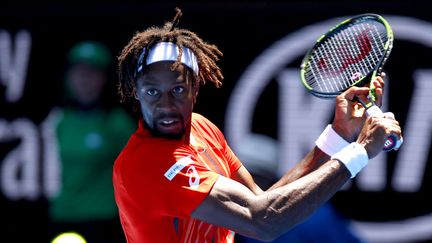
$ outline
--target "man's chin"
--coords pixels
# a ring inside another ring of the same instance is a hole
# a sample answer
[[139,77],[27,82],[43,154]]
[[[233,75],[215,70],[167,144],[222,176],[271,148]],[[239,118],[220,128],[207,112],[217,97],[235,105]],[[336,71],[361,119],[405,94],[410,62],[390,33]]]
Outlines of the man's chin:
[[159,124],[155,124],[154,123],[152,127],[148,126],[144,121],[144,126],[148,129],[153,137],[165,138],[178,140],[182,139],[185,133],[185,131],[184,127],[180,126],[174,127],[175,126],[168,128],[163,126]]
[[182,139],[184,133],[183,131],[174,133],[175,132],[167,132],[156,130],[150,130],[151,134],[155,137],[165,138],[178,140]]
[[183,134],[161,134],[160,137],[161,137],[169,139],[177,140],[181,140],[183,136]]

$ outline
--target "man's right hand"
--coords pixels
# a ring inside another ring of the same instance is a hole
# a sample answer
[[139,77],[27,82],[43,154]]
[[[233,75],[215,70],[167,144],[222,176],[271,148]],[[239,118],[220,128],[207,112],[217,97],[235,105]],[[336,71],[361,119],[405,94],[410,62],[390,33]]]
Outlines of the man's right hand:
[[380,153],[383,149],[384,144],[388,137],[393,134],[400,138],[401,136],[401,129],[398,121],[394,119],[394,115],[389,112],[381,116],[371,116],[367,118],[357,139],[356,142],[362,145],[366,150],[368,154],[369,159],[373,158]]
[[[332,127],[339,135],[343,137],[346,141],[351,142],[355,141],[359,134],[363,126],[365,119],[365,109],[361,104],[357,102],[353,102],[354,98],[355,97],[368,103],[369,87],[352,87],[336,97],[336,102],[335,115],[334,119],[332,123]],[[385,75],[383,72],[382,75],[377,77],[373,80],[376,91],[376,104],[379,108],[382,102],[383,90],[385,83],[383,79]]]
[[348,142],[354,142],[358,136],[362,128],[363,124],[365,120],[365,110],[363,106],[357,102],[353,102],[355,96],[361,99],[365,99],[369,93],[369,88],[365,87],[352,87],[336,97],[336,101],[335,116],[332,125],[333,130],[339,134],[343,138]]

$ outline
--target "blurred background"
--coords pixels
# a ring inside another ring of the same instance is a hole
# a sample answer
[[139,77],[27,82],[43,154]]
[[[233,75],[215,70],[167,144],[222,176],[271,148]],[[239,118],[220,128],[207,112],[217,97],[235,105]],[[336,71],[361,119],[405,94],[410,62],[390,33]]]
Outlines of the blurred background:
[[[321,100],[306,93],[299,80],[300,61],[319,36],[343,19],[362,13],[376,13],[384,16],[393,28],[395,39],[393,51],[384,69],[386,73],[386,94],[383,109],[392,111],[403,127],[405,143],[398,152],[383,153],[372,161],[367,168],[341,190],[309,220],[278,240],[280,242],[432,242],[432,166],[431,162],[432,98],[432,17],[427,4],[422,1],[308,1],[85,1],[0,2],[0,184],[1,242],[49,242],[60,232],[74,230],[85,236],[87,242],[110,242],[102,239],[107,236],[115,242],[123,242],[111,196],[109,176],[113,161],[135,127],[131,110],[119,103],[116,94],[116,57],[135,32],[172,19],[175,7],[180,7],[184,13],[179,25],[195,32],[207,41],[216,44],[225,55],[220,62],[225,78],[222,88],[202,87],[195,111],[205,115],[223,130],[230,144],[263,188],[267,187],[304,156],[313,145],[316,138],[333,117],[333,100]],[[238,236],[237,242],[254,242]],[[84,43],[91,44],[78,50],[74,48]]]

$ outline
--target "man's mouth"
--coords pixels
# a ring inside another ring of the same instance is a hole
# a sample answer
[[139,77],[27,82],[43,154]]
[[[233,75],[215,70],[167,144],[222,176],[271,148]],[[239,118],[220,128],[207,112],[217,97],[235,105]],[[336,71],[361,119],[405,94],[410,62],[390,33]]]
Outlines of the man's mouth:
[[169,119],[171,120],[163,120],[162,119],[161,124],[165,125],[169,125],[174,123],[177,121],[173,120]]
[[183,121],[180,116],[161,116],[159,117],[158,117],[154,120],[153,133],[157,135],[157,136],[174,138],[178,139],[183,134],[185,127],[184,129]]
[[161,124],[163,126],[170,126],[180,122],[180,119],[175,117],[166,117],[168,118],[163,118],[159,119],[159,124]]

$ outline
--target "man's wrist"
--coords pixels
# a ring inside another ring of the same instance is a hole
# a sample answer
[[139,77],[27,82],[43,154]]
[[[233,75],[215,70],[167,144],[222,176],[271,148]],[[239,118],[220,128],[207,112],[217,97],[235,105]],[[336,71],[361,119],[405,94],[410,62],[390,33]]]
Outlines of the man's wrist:
[[331,156],[338,152],[350,144],[333,129],[331,124],[329,124],[326,128],[321,134],[315,142],[316,146],[322,151],[328,155]]
[[349,143],[354,142],[355,140],[354,136],[353,138],[352,130],[350,129],[348,129],[344,126],[337,125],[341,123],[333,122],[331,125],[333,130],[346,141]]
[[344,148],[340,151],[331,156],[332,161],[333,160],[337,160],[343,163],[349,171],[351,175],[351,178],[353,178],[367,165],[369,158],[366,150],[363,146],[356,142],[353,142]]

